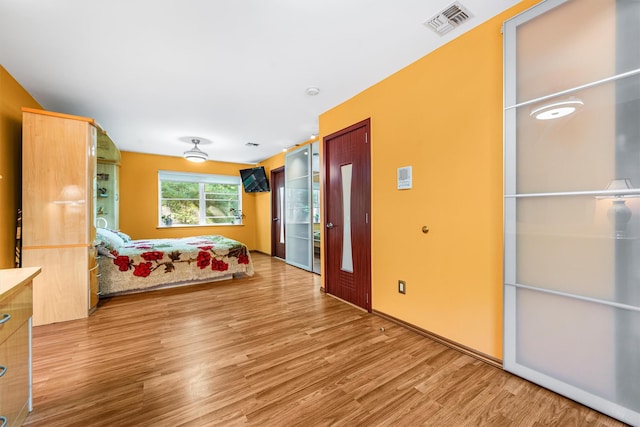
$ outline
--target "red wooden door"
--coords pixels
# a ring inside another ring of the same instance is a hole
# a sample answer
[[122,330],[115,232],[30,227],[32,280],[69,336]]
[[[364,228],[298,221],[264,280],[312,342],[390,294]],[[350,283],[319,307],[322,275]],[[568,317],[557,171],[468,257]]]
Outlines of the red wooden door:
[[284,194],[285,180],[284,167],[282,167],[271,171],[272,203],[272,256],[284,259],[286,258],[285,233],[284,229],[285,225],[284,216],[285,212],[284,207]]
[[370,202],[371,198],[370,177],[370,148],[369,141],[370,119],[361,122],[326,137],[323,144],[325,164],[325,288],[327,292],[371,312],[371,251]]

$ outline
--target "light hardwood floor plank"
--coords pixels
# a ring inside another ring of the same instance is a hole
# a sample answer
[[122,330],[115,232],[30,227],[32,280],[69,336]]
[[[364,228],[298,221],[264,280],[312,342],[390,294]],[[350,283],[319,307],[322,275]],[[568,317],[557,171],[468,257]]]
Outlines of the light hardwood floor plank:
[[26,426],[365,426],[464,426],[553,426],[557,425],[620,426],[624,424],[435,341],[381,317],[363,311],[321,292],[319,277],[262,254],[252,254],[257,273],[252,277],[101,299],[98,309],[90,318],[34,327],[33,350],[34,409],[25,422]]

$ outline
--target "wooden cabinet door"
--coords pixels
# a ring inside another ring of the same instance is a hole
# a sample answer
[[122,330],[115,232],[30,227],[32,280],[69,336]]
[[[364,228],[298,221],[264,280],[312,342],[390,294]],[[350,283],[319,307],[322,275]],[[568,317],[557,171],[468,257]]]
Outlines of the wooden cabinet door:
[[33,326],[88,317],[88,307],[89,295],[87,246],[77,246],[77,247],[33,249],[26,249],[22,252],[24,257],[23,266],[28,267],[38,266],[42,268],[42,273],[34,279],[33,304]]
[[86,121],[62,118],[48,115],[25,112],[23,119],[23,227],[22,234],[24,246],[45,246],[89,243],[89,230],[92,225],[93,209],[93,177],[95,170],[95,127]]

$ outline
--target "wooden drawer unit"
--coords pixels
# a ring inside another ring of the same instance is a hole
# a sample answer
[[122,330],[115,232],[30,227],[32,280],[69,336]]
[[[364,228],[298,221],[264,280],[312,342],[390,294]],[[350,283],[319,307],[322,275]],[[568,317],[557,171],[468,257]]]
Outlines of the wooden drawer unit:
[[4,322],[0,324],[0,343],[2,343],[32,316],[32,284],[23,286],[15,292],[5,297],[0,297],[0,322]]
[[[6,426],[19,426],[29,413],[29,346],[25,344],[29,342],[29,325],[26,321],[13,334],[0,344],[0,378],[0,416],[6,418]],[[4,420],[0,417],[0,426]]]
[[20,426],[27,416],[31,408],[31,318],[33,311],[32,299],[33,291],[33,278],[40,272],[40,268],[33,268],[0,270],[0,426]]

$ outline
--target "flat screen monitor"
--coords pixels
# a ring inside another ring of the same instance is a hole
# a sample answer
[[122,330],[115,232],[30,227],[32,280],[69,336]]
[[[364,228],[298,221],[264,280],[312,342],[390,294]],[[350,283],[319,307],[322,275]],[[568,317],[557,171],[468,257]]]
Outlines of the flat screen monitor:
[[241,169],[240,172],[241,178],[245,192],[249,193],[262,192],[269,192],[270,190],[269,184],[266,175],[264,167],[253,167],[255,168]]

